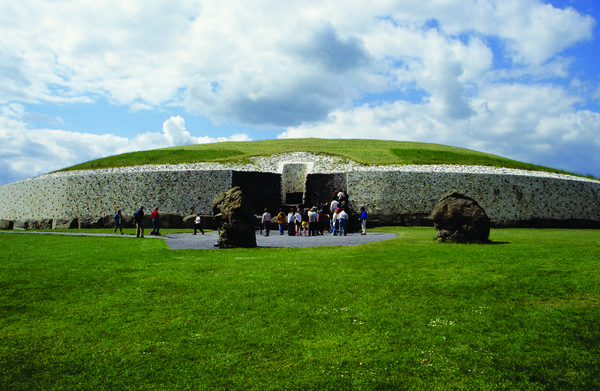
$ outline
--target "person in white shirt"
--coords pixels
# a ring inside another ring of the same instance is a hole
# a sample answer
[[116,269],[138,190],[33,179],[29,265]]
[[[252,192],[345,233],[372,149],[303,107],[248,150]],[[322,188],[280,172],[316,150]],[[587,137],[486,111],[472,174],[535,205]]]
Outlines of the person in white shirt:
[[347,225],[348,215],[345,211],[344,209],[340,209],[340,212],[338,213],[339,227],[339,235],[341,236],[343,231],[344,236],[348,235],[347,234]]
[[288,235],[290,236],[294,236],[295,234],[295,226],[294,209],[292,208],[288,214],[287,218],[288,228]]
[[336,236],[339,230],[339,209],[337,209],[332,213],[331,220],[332,236]]
[[302,214],[300,210],[298,209],[295,215],[294,214],[296,232],[296,236],[301,236],[302,234]]
[[271,221],[272,218],[267,208],[265,208],[261,220],[261,224],[263,225],[265,232],[265,236],[269,236]]
[[201,218],[200,214],[197,214],[195,220],[194,231],[194,235],[196,235],[197,229],[198,231],[199,229],[203,236],[204,235],[204,231],[203,231],[201,223]]

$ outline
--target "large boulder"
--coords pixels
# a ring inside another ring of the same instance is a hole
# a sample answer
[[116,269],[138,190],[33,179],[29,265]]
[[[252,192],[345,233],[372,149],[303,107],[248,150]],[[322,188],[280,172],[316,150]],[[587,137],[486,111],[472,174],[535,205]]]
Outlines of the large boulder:
[[484,210],[474,199],[456,192],[452,192],[444,196],[438,203],[434,209],[432,217],[438,241],[451,241],[457,243],[483,243],[488,242],[491,222]]
[[219,238],[216,245],[220,248],[234,248],[238,247],[249,248],[257,247],[252,204],[238,186],[226,192],[215,195],[213,202],[214,221],[219,233]]
[[0,230],[13,230],[14,225],[14,221],[4,219],[0,219]]
[[77,228],[82,229],[91,229],[104,228],[105,226],[105,218],[99,217],[83,217],[78,219],[79,227]]
[[76,218],[71,219],[65,218],[56,218],[58,219],[53,219],[53,222],[52,229],[75,229],[79,227],[79,220]]

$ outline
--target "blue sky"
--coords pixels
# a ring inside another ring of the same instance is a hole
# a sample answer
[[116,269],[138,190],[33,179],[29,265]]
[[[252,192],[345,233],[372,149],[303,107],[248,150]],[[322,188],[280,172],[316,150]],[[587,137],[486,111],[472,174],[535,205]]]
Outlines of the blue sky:
[[474,149],[532,163],[600,177],[600,144],[599,5],[593,0],[421,0],[319,1],[209,0],[151,0],[59,1],[29,0],[25,2],[0,1],[0,184],[5,184],[92,159],[130,151],[216,141],[314,137],[331,138],[370,138],[438,143]]

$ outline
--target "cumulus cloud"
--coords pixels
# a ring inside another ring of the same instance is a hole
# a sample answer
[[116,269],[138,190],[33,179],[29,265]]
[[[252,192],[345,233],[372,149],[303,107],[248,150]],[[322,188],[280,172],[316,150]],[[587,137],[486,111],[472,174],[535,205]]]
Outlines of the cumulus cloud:
[[528,162],[562,169],[583,174],[597,174],[594,170],[600,163],[600,136],[597,131],[600,126],[600,114],[592,111],[575,109],[580,100],[559,87],[545,86],[529,86],[521,84],[510,86],[489,86],[482,91],[479,98],[472,101],[473,113],[468,120],[451,118],[441,113],[434,115],[435,111],[428,107],[432,102],[417,104],[401,101],[376,105],[367,104],[347,110],[333,111],[325,121],[289,128],[280,134],[278,138],[318,137],[333,138],[368,138],[410,141],[426,141],[469,148]]
[[100,135],[86,133],[70,132],[61,130],[32,128],[23,120],[29,116],[21,104],[13,104],[0,107],[0,184],[8,183],[28,177],[50,172],[79,163],[93,159],[126,152],[199,143],[206,143],[222,141],[250,141],[246,134],[237,134],[230,137],[194,137],[186,130],[184,118],[177,116],[169,118],[163,124],[162,132],[140,134],[132,138],[122,137],[110,134]]
[[[540,0],[468,0],[358,1],[312,0],[266,4],[259,0],[175,1],[108,0],[94,3],[65,0],[59,6],[45,0],[0,3],[0,103],[8,110],[15,110],[14,103],[59,103],[104,101],[125,106],[135,113],[172,107],[211,119],[216,124],[227,123],[264,129],[285,128],[280,137],[333,136],[371,137],[439,142],[468,147],[482,147],[491,152],[546,162],[558,161],[558,140],[573,149],[598,142],[587,129],[595,120],[596,109],[562,86],[569,84],[575,61],[567,50],[592,39],[596,20],[572,8],[559,8]],[[166,119],[162,131],[124,137],[109,135],[99,143],[108,154],[124,145],[126,149],[176,145],[213,140],[191,135],[180,116]],[[2,115],[10,134],[18,139],[9,126],[23,127],[23,150],[35,146],[32,112],[30,118]],[[60,134],[75,146],[75,139],[96,141],[90,134]],[[578,79],[578,90],[598,88]],[[599,93],[589,93],[589,100],[598,100]],[[36,130],[49,135],[51,130]]]
[[[64,1],[58,8],[43,0],[0,5],[4,39],[0,44],[2,56],[0,100],[92,99],[96,94],[137,109],[169,103],[180,104],[217,120],[229,119],[248,124],[296,125],[325,118],[328,113],[365,93],[380,92],[384,84],[393,88],[411,88],[415,83],[451,116],[464,117],[470,113],[465,100],[467,78],[480,75],[481,67],[490,66],[489,46],[483,45],[479,37],[493,36],[503,42],[510,56],[526,65],[542,64],[571,45],[591,37],[594,20],[571,9],[560,9],[534,0],[456,1],[368,2],[354,2],[342,5],[332,0],[265,6],[257,1],[204,2],[189,0],[175,3],[165,0],[150,3],[112,0],[91,5],[76,1]],[[410,70],[408,80],[396,77],[402,70]],[[427,24],[431,19],[437,22],[433,27]],[[470,49],[468,53],[458,53],[465,48]]]
[[194,140],[190,134],[185,128],[185,122],[183,118],[179,116],[169,118],[163,124],[163,132],[166,137],[168,141],[171,145],[183,145],[190,144],[194,143]]

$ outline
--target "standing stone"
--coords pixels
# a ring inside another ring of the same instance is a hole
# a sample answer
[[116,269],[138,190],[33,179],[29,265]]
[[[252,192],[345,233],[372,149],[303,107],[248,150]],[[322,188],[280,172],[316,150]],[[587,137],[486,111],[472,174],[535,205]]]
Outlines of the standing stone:
[[254,218],[252,205],[239,187],[236,187],[226,192],[218,194],[214,197],[213,204],[214,221],[219,233],[219,238],[217,244],[218,248],[233,248],[237,247],[250,248],[256,247],[256,237],[254,225]]
[[436,206],[432,214],[435,230],[439,242],[450,241],[457,243],[483,243],[488,242],[491,222],[484,210],[474,199],[456,192],[452,192],[443,197]]

